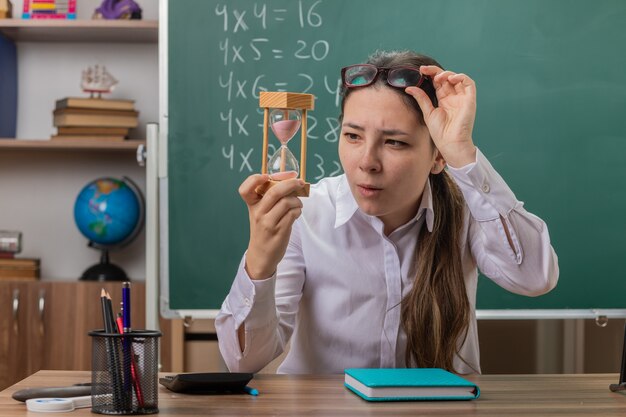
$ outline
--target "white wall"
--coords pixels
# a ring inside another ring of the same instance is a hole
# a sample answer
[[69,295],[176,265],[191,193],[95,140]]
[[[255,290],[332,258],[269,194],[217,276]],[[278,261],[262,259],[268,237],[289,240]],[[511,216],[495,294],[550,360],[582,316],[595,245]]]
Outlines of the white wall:
[[139,117],[140,128],[131,131],[130,138],[145,138],[145,123],[158,121],[158,46],[154,44],[117,44],[47,43],[19,42],[18,47],[18,106],[17,137],[21,139],[47,139],[54,133],[52,113],[57,99],[69,96],[86,97],[80,88],[80,83],[82,70],[96,64],[105,65],[107,69],[119,82],[114,91],[104,96],[108,98],[134,99],[136,108],[140,112]]
[[[26,151],[1,150],[0,155],[0,229],[23,231],[23,252],[18,256],[41,258],[42,280],[75,280],[89,266],[98,261],[99,251],[86,247],[87,242],[73,223],[73,204],[78,193],[88,181],[103,176],[130,176],[145,192],[145,169],[135,164],[133,153]],[[82,69],[95,64],[105,65],[119,82],[114,92],[106,97],[134,99],[140,114],[139,122],[142,127],[131,132],[131,137],[145,138],[145,123],[158,120],[158,46],[154,44],[99,44],[19,42],[18,46],[18,112],[17,135],[18,139],[48,139],[54,132],[52,125],[52,110],[57,99],[69,96],[82,96],[79,86]],[[111,252],[111,261],[122,267],[132,279],[145,280],[145,233],[141,233],[131,245],[117,252]],[[139,0],[144,19],[158,20],[158,0]],[[100,0],[78,0],[78,19],[89,19]],[[22,0],[13,0],[14,10],[22,11]]]

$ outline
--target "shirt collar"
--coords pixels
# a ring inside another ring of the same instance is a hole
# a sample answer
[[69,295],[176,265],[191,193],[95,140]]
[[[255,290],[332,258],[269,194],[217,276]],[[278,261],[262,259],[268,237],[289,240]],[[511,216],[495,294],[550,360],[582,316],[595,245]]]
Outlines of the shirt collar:
[[343,174],[337,188],[335,229],[341,226],[351,219],[354,214],[358,209],[358,205],[352,194],[345,174]]
[[[358,205],[352,194],[345,174],[343,174],[337,188],[335,229],[346,223],[351,219],[358,209]],[[426,226],[429,232],[432,232],[434,219],[432,192],[429,178],[423,192],[420,206],[414,218],[408,222],[411,222],[420,218],[425,211]]]
[[416,215],[418,219],[425,210],[425,215],[426,225],[429,232],[432,232],[433,228],[434,218],[433,202],[431,184],[429,177],[423,192],[421,201],[420,206]]

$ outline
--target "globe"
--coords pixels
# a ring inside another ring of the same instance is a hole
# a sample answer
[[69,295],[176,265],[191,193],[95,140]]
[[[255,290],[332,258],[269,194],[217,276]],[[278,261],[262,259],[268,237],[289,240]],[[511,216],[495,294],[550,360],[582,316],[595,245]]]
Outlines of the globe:
[[120,248],[128,244],[136,237],[143,227],[144,211],[143,197],[138,187],[127,176],[120,179],[106,177],[94,180],[85,185],[79,193],[74,204],[74,219],[79,231],[89,240],[89,246],[102,250],[100,263],[93,266],[84,272],[81,279],[102,281],[109,280],[128,280],[125,272],[117,266],[109,262],[109,250]]

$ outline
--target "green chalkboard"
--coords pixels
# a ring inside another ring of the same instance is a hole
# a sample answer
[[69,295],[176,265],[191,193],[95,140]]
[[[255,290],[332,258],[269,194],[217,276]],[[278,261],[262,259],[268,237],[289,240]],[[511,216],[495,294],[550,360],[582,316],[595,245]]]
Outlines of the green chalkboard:
[[[315,110],[309,114],[308,181],[341,172],[336,153],[338,134],[338,88],[340,67],[364,61],[374,49],[411,49],[436,57],[445,67],[471,75],[478,85],[478,112],[474,140],[530,211],[547,220],[560,263],[560,284],[551,294],[533,299],[508,294],[483,277],[479,282],[478,307],[482,309],[558,309],[625,308],[626,299],[626,3],[621,0],[591,2],[579,0],[387,0],[256,0],[175,0],[168,4],[168,209],[169,305],[171,309],[218,309],[229,288],[248,239],[247,211],[236,190],[244,178],[261,168],[262,116],[257,104],[260,89],[315,93]],[[292,149],[297,156],[300,151],[296,143]]]

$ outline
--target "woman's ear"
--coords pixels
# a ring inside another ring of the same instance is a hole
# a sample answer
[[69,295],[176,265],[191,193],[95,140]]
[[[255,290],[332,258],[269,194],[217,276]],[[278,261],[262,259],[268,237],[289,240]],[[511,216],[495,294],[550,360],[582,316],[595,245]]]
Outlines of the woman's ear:
[[441,154],[437,148],[435,151],[436,153],[435,158],[432,165],[430,173],[433,174],[438,174],[442,172],[446,165],[446,162]]

